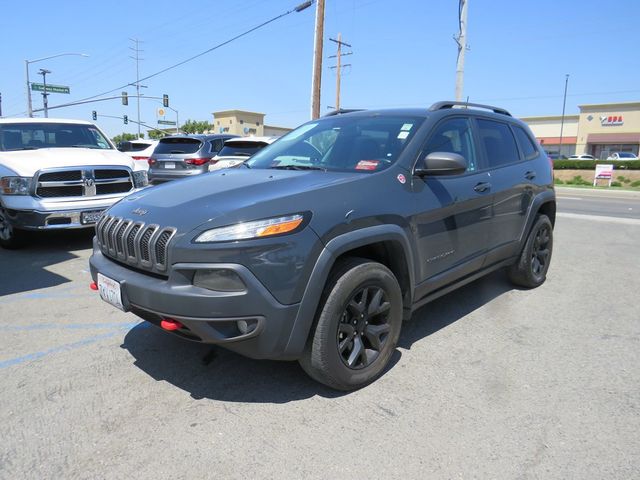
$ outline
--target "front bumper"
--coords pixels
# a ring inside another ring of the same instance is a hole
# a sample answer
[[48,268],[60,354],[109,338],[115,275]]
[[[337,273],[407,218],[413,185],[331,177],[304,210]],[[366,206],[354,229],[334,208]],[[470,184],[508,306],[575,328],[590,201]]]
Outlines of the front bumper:
[[[30,210],[24,211],[8,209],[6,211],[7,217],[12,225],[16,228],[27,230],[54,230],[59,229],[92,228],[96,225],[94,213],[98,214],[104,211],[107,207],[101,208],[90,208],[67,210],[39,211],[35,210]],[[86,212],[92,214],[93,220],[87,221],[89,217],[82,214]]]
[[[237,264],[182,263],[173,265],[167,278],[149,275],[117,263],[103,255],[99,250],[94,248],[94,252],[90,259],[91,276],[96,282],[98,273],[117,281],[120,285],[122,300],[125,309],[158,326],[164,317],[179,321],[184,327],[171,333],[193,341],[212,344],[217,344],[248,357],[264,359],[292,359],[285,351],[300,304],[286,305],[279,303],[254,275],[244,266]],[[194,286],[192,280],[195,270],[204,268],[222,268],[234,270],[248,288],[242,292],[217,292]],[[242,334],[238,327],[238,320],[244,320],[255,327],[251,332]]]

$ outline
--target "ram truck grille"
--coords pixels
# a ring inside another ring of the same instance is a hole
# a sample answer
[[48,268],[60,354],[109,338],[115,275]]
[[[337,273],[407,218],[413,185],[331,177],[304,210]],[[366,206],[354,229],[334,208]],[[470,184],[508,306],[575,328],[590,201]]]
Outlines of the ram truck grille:
[[134,184],[130,170],[123,168],[95,168],[50,170],[39,173],[36,179],[35,195],[42,198],[79,197],[88,197],[126,193],[134,189]]
[[101,251],[104,255],[137,268],[160,272],[167,271],[168,250],[169,244],[176,231],[174,227],[161,227],[155,224],[146,224],[141,221],[106,215],[102,217],[96,225],[96,236]]

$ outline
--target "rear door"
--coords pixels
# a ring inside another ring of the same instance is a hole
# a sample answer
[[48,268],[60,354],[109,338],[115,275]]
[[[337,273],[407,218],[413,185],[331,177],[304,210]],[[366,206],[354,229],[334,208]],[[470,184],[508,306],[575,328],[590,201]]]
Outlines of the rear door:
[[479,141],[490,170],[490,182],[494,197],[493,206],[493,218],[488,241],[489,253],[487,257],[487,265],[518,253],[520,236],[533,195],[532,184],[537,174],[530,160],[540,155],[528,135],[523,129],[510,123],[487,118],[476,118]]
[[467,160],[467,170],[464,174],[429,176],[422,178],[414,177],[414,192],[416,196],[418,214],[414,218],[413,228],[416,233],[422,285],[417,293],[417,298],[471,272],[481,268],[487,248],[487,243],[492,211],[491,204],[492,195],[489,174],[481,165],[470,119],[464,116],[447,118],[437,125],[423,147],[419,159],[433,152],[450,152],[462,155]]

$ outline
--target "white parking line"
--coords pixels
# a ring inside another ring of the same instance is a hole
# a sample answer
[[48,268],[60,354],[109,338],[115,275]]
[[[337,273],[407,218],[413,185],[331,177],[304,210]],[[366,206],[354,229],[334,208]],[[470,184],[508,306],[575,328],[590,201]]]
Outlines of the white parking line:
[[563,212],[556,213],[556,217],[577,219],[584,220],[607,223],[615,223],[619,224],[640,226],[640,219],[630,218],[625,218],[605,216],[594,215],[584,214],[579,214]]

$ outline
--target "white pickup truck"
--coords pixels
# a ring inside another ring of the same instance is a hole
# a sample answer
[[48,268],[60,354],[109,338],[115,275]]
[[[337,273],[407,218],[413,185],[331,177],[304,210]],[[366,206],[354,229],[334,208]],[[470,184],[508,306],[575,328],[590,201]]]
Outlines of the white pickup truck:
[[92,227],[105,209],[126,196],[148,185],[146,165],[139,165],[130,157],[118,151],[105,134],[95,125],[89,122],[72,120],[40,118],[22,118],[18,119],[0,119],[0,246],[7,248],[21,247],[23,230],[41,230]]

